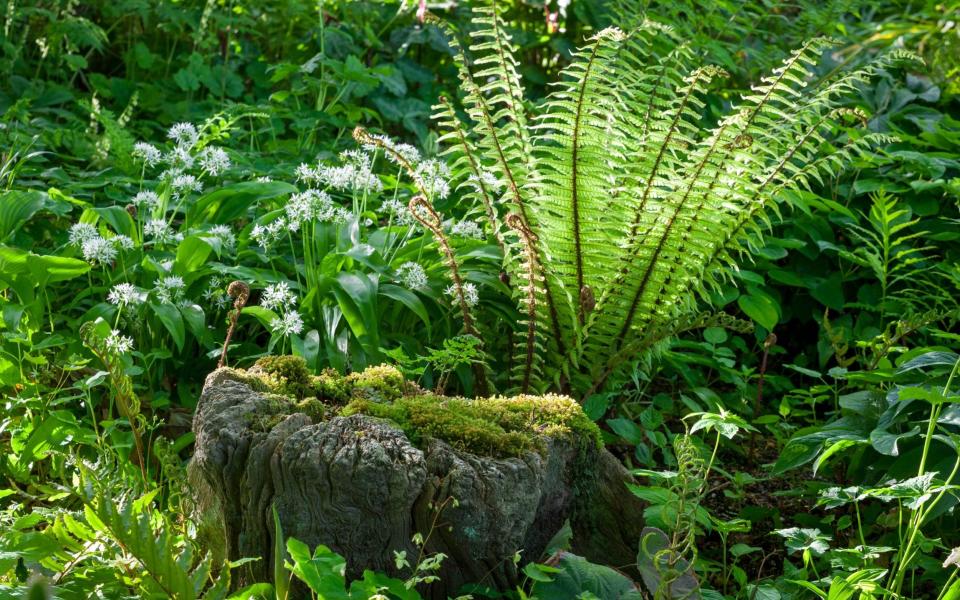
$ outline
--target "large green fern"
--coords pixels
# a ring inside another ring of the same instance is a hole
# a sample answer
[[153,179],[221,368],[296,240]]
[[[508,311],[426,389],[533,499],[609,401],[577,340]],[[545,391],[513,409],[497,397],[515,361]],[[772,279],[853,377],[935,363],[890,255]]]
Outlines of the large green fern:
[[705,97],[713,80],[724,75],[720,69],[695,65],[695,54],[665,26],[646,21],[626,30],[611,28],[600,32],[576,53],[544,103],[530,111],[497,0],[474,8],[476,29],[467,52],[450,32],[462,79],[464,122],[447,99],[436,107],[446,152],[467,196],[482,205],[505,253],[505,265],[526,321],[516,329],[513,386],[525,391],[560,388],[582,396],[597,388],[626,361],[662,342],[695,320],[697,300],[735,268],[737,259],[756,245],[783,190],[806,186],[836,172],[843,164],[887,139],[880,134],[836,135],[843,120],[863,120],[858,111],[842,108],[848,94],[882,67],[914,57],[897,51],[857,70],[839,72],[820,80],[813,75],[818,58],[833,45],[829,39],[808,41],[711,126],[705,112]]

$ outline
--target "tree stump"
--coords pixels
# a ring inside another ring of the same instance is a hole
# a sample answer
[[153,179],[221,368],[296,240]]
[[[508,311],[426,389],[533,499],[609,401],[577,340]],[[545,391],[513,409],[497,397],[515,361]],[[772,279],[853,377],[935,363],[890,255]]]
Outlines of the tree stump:
[[277,510],[283,533],[311,546],[324,544],[346,557],[350,578],[369,568],[404,577],[410,570],[397,570],[394,551],[403,552],[412,564],[422,552],[411,540],[418,533],[426,540],[424,553],[446,553],[437,582],[425,593],[432,598],[452,597],[464,584],[473,583],[504,589],[518,585],[522,564],[540,558],[552,537],[570,521],[573,551],[595,562],[618,567],[635,564],[644,506],[624,485],[631,478],[618,460],[601,447],[599,432],[574,401],[562,396],[525,396],[471,400],[436,396],[417,389],[390,367],[377,367],[344,377],[329,373],[313,378],[297,358],[267,358],[248,371],[222,368],[208,375],[194,419],[196,447],[190,470],[204,542],[218,559],[263,558],[246,565],[240,583],[270,580],[274,547],[273,507]]

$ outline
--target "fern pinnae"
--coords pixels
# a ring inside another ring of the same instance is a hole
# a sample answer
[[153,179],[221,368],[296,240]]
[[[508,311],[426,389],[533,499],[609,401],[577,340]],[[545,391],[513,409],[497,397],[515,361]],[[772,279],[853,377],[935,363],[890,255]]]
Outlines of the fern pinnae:
[[526,262],[524,266],[527,278],[525,299],[527,315],[527,327],[520,387],[520,393],[528,393],[531,381],[536,353],[536,292],[539,267],[536,253],[534,249],[535,237],[533,233],[515,212],[506,217],[506,225],[518,233],[526,253]]
[[439,105],[446,119],[445,123],[450,129],[460,150],[462,158],[466,161],[471,175],[476,186],[480,200],[501,251],[506,255],[506,245],[499,224],[499,219],[490,190],[489,191],[473,148],[450,102],[445,96],[441,96]]

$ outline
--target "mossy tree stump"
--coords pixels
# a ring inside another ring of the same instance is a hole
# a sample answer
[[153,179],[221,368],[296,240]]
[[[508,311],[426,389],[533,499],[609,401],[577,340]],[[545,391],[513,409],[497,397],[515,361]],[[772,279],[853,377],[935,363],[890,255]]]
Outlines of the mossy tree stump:
[[378,367],[344,377],[331,374],[311,377],[297,358],[264,359],[248,372],[222,368],[207,377],[194,421],[197,446],[190,470],[206,542],[222,558],[262,557],[241,578],[248,582],[269,580],[273,558],[273,506],[277,509],[284,533],[312,546],[323,544],[345,556],[351,577],[371,568],[405,577],[396,567],[394,551],[404,552],[412,564],[420,553],[411,540],[417,532],[427,539],[425,553],[446,553],[439,575],[442,581],[429,589],[430,597],[445,598],[467,583],[480,583],[503,589],[517,585],[519,565],[540,558],[550,539],[569,521],[573,531],[573,550],[595,562],[618,566],[634,564],[642,523],[642,503],[625,488],[629,476],[618,460],[602,448],[598,431],[573,400],[560,396],[525,396],[472,400],[434,396],[407,384],[394,368]]

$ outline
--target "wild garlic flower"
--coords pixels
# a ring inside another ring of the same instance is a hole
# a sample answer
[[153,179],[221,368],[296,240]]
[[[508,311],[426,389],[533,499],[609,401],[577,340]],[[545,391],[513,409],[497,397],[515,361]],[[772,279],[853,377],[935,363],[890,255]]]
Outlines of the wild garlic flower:
[[319,65],[321,60],[323,59],[323,53],[318,53],[313,56],[308,60],[300,66],[299,71],[305,74],[312,74],[316,69]]
[[200,153],[200,163],[202,168],[211,176],[215,177],[231,167],[231,161],[228,155],[223,149],[218,147],[208,146],[203,149]]
[[304,323],[300,314],[295,310],[290,310],[281,317],[276,318],[271,321],[270,327],[274,333],[287,337],[292,334],[299,334],[302,332]]
[[305,223],[313,221],[326,222],[333,220],[336,208],[327,192],[310,189],[305,192],[293,194],[285,207],[287,218],[287,226],[290,231],[295,232]]
[[88,239],[82,242],[81,249],[85,260],[93,263],[104,264],[111,264],[116,258],[118,254],[118,250],[110,240],[97,236]]
[[[479,295],[477,287],[472,282],[467,282],[462,284],[464,299],[465,302],[468,307],[474,307],[479,301]],[[452,297],[457,302],[458,298],[455,285],[450,285],[444,291],[445,295]]]
[[146,208],[151,210],[157,208],[160,203],[160,198],[155,192],[146,190],[137,193],[129,202],[139,209]]
[[420,264],[413,262],[404,262],[397,270],[397,280],[401,282],[406,288],[413,290],[423,290],[427,288],[428,284],[428,278],[424,269]]
[[162,303],[178,303],[182,301],[184,297],[185,285],[184,280],[179,276],[170,275],[172,276],[165,276],[157,280],[153,291],[157,299]]
[[122,234],[118,234],[108,239],[113,244],[119,249],[126,250],[130,250],[134,248],[135,244],[133,240],[128,236]]
[[218,277],[214,276],[209,279],[207,288],[203,293],[203,298],[214,307],[221,310],[229,306],[231,300],[223,285],[222,280]]
[[275,243],[280,240],[283,234],[287,229],[288,226],[285,218],[281,217],[266,225],[256,224],[249,235],[263,250],[267,250]]
[[368,154],[353,150],[341,153],[340,158],[344,163],[340,166],[319,165],[317,169],[317,177],[320,182],[334,189],[344,191],[351,191],[356,193],[377,192],[383,190],[383,184],[377,175],[372,172],[372,163]]
[[310,184],[320,182],[320,174],[318,169],[312,167],[305,163],[301,163],[296,169],[295,172],[297,181],[301,181]]
[[482,227],[477,221],[463,220],[453,224],[450,230],[452,234],[468,238],[480,240],[484,239],[485,237]]
[[263,175],[265,176],[259,176],[256,178],[256,182],[261,183],[268,183],[273,181],[270,176]]
[[182,174],[174,177],[171,181],[171,188],[173,191],[174,198],[179,199],[181,195],[190,193],[192,191],[200,192],[204,185],[195,176],[187,174]]
[[216,225],[210,228],[209,233],[220,241],[222,248],[228,251],[233,251],[236,246],[236,236],[228,225],[220,224],[222,225]]
[[170,150],[164,157],[163,161],[170,165],[171,169],[160,176],[163,177],[169,173],[168,178],[172,179],[175,176],[186,170],[193,168],[196,160],[190,151],[190,147],[178,146]]
[[133,156],[141,160],[149,167],[154,167],[162,161],[163,157],[161,151],[151,144],[144,142],[136,142],[134,146],[132,153]]
[[444,162],[433,159],[422,161],[417,168],[416,173],[423,183],[425,190],[431,197],[444,199],[450,194],[450,187],[449,180],[451,173],[449,168]]
[[370,138],[377,141],[363,144],[363,147],[370,152],[376,151],[381,144],[390,151],[385,153],[390,161],[399,164],[400,160],[396,157],[398,155],[412,165],[416,165],[421,159],[419,151],[414,147],[408,144],[396,142],[386,135],[370,135]]
[[87,240],[99,237],[99,234],[96,228],[92,224],[86,223],[74,223],[69,230],[69,245],[80,246]]
[[503,188],[503,184],[494,174],[489,171],[481,171],[479,179],[472,174],[468,179],[468,183],[472,184],[479,192],[481,189],[481,182],[483,187],[488,193],[499,194]]
[[168,131],[167,137],[174,141],[180,146],[191,147],[199,140],[199,135],[197,129],[192,123],[181,122],[172,126]]
[[153,219],[144,224],[144,234],[152,238],[155,244],[166,244],[176,242],[182,239],[182,234],[176,233],[164,219]]
[[286,282],[282,281],[272,285],[268,285],[264,290],[261,296],[261,306],[269,310],[273,310],[280,309],[285,310],[293,307],[297,301],[296,295],[290,290],[289,286]]
[[146,293],[130,283],[122,283],[114,285],[108,295],[108,301],[115,305],[132,306],[142,304],[146,299]]
[[105,344],[107,349],[117,354],[126,354],[133,350],[133,341],[130,337],[121,335],[119,331],[114,329],[105,340]]

